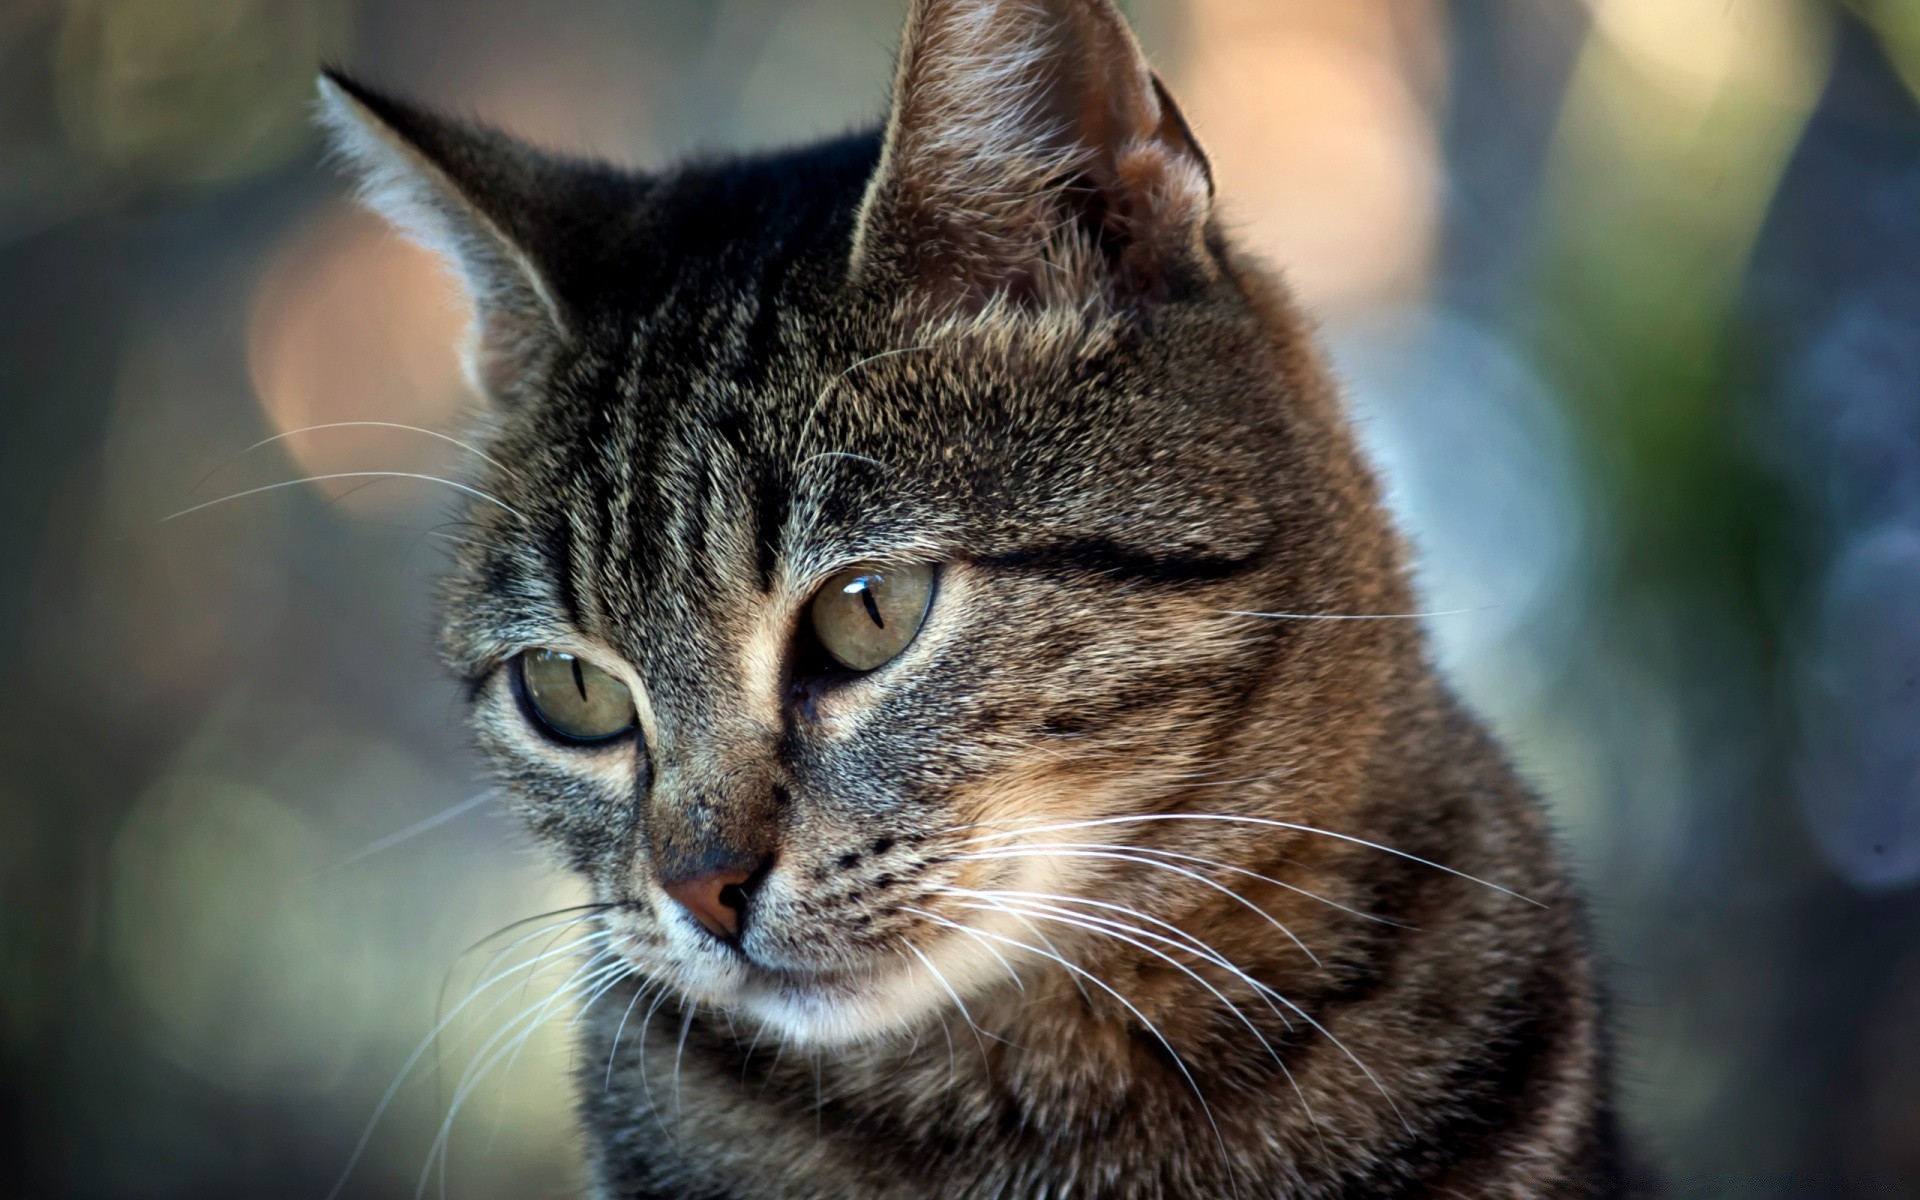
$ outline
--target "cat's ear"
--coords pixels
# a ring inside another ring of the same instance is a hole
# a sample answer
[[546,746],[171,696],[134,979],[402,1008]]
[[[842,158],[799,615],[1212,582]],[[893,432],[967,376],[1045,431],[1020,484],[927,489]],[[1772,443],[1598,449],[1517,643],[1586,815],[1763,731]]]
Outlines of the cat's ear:
[[1213,198],[1209,164],[1161,81],[1153,74],[1113,0],[914,0],[901,52],[881,161],[863,203],[853,249],[853,275],[901,283],[940,310],[967,310],[1002,296],[1037,304],[1152,298],[1213,271],[1204,236]]
[[321,75],[319,115],[336,151],[359,177],[361,200],[414,241],[440,255],[457,274],[474,308],[474,322],[463,354],[471,383],[490,399],[510,406],[541,378],[556,351],[572,338],[574,317],[561,294],[559,270],[564,260],[547,229],[558,194],[564,191],[562,164],[498,132],[442,117],[384,95],[331,70]]

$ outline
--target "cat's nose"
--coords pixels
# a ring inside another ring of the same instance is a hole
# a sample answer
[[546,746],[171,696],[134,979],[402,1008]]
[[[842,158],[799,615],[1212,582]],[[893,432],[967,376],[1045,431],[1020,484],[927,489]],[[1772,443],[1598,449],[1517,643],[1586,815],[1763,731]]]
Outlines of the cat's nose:
[[751,897],[765,871],[766,858],[732,863],[720,869],[705,871],[693,876],[661,880],[661,887],[672,899],[696,918],[705,928],[724,941],[734,942],[738,940]]

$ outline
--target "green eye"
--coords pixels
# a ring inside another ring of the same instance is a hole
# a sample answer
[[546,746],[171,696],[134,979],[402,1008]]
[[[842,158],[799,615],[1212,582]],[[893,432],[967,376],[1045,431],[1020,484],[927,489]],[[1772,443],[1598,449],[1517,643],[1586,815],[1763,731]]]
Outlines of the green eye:
[[933,571],[922,563],[892,567],[860,567],[838,573],[827,581],[810,603],[810,623],[822,647],[842,666],[855,671],[873,670],[896,657],[910,643],[924,621],[932,593]]
[[637,720],[631,694],[627,686],[606,671],[572,654],[543,649],[523,652],[517,660],[523,695],[540,722],[562,739],[577,742],[598,742],[618,737],[634,729]]

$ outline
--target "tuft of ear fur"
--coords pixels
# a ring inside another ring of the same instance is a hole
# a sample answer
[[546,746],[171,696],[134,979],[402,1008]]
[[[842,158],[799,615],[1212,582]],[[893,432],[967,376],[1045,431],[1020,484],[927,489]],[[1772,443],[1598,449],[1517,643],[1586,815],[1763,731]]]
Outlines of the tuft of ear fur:
[[457,273],[476,314],[463,354],[469,380],[478,391],[500,404],[513,404],[541,378],[555,351],[569,340],[572,315],[559,295],[549,247],[541,244],[540,215],[552,202],[562,165],[498,132],[431,114],[327,70],[319,79],[318,117],[336,153],[360,179],[359,199],[415,242],[439,255]]
[[1214,270],[1204,239],[1213,196],[1209,165],[1163,84],[1152,72],[1113,0],[915,0],[904,38],[882,156],[862,207],[852,258],[852,277],[892,281],[933,311],[977,310],[1003,297],[1049,307],[1161,297]]

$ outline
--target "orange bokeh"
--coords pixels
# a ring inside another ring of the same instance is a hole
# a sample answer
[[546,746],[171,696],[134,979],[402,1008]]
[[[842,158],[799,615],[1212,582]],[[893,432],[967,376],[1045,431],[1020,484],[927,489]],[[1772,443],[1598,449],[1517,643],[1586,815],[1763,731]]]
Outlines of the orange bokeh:
[[[395,236],[373,217],[356,211],[330,210],[298,231],[266,270],[252,305],[248,344],[249,368],[257,398],[285,453],[305,476],[376,470],[430,471],[446,459],[444,442],[389,428],[309,428],[341,422],[381,421],[447,431],[469,395],[455,349],[469,320],[464,302],[451,277],[432,255]],[[358,511],[392,509],[411,494],[403,483],[346,479],[317,484]]]

